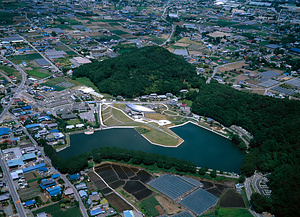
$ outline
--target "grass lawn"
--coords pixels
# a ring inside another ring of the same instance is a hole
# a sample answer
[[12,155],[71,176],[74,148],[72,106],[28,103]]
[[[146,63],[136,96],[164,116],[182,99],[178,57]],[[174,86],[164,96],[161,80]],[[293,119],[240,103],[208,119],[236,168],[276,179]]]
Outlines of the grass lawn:
[[146,112],[145,117],[153,120],[166,120],[166,117],[164,115],[156,113],[149,113],[147,114]]
[[227,208],[220,208],[218,212],[217,217],[252,217],[252,214],[246,209]]
[[59,203],[55,203],[55,204],[49,206],[33,211],[33,215],[36,216],[38,213],[45,212],[53,217],[82,217],[82,215],[78,207],[73,207],[66,210],[62,210],[60,207]]
[[123,123],[119,121],[111,117],[112,118],[110,118],[105,121],[103,119],[103,123],[107,126],[110,126],[122,124]]
[[92,88],[97,92],[99,92],[98,88],[97,88],[89,78],[85,77],[80,77],[78,78],[74,79],[76,80],[71,80],[69,81],[78,86],[84,85]]
[[171,115],[177,115],[178,113],[170,110],[166,110],[165,109],[164,114]]
[[33,53],[33,54],[17,55],[9,57],[10,60],[16,64],[19,64],[25,61],[26,62],[27,60],[27,62],[32,60],[44,58],[39,54],[37,53]]
[[127,122],[132,122],[133,120],[128,117],[122,112],[114,108],[110,108],[112,109],[111,112],[115,118],[124,123]]
[[175,146],[177,145],[179,141],[178,139],[163,132],[155,129],[151,129],[151,131],[147,133],[144,134],[148,139],[154,143],[157,143],[162,145],[171,146]]
[[37,70],[30,70],[25,72],[28,73],[26,74],[36,77],[41,78],[45,78],[51,75],[48,74],[43,72],[41,72]]
[[72,125],[79,124],[81,123],[79,119],[76,119],[72,120],[68,120],[67,123],[68,125]]

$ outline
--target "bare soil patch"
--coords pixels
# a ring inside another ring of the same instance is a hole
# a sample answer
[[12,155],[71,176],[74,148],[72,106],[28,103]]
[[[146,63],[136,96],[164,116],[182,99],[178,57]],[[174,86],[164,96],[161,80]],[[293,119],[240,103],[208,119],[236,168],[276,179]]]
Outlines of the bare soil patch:
[[177,213],[182,210],[172,202],[171,202],[167,199],[164,197],[160,195],[156,195],[155,197],[157,200],[161,205],[164,209],[165,211],[168,215]]
[[160,205],[156,205],[155,208],[159,213],[161,215],[165,214],[164,213],[164,211]]

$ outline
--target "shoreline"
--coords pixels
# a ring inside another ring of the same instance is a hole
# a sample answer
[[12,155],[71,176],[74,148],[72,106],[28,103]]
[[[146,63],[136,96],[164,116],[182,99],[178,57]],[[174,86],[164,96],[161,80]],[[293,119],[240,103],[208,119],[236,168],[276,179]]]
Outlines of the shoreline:
[[193,124],[197,126],[207,130],[218,135],[230,140],[229,137],[222,134],[211,129],[201,125],[193,122],[191,121],[187,121],[187,122],[177,125],[169,127],[168,127],[169,129],[183,126],[189,123]]

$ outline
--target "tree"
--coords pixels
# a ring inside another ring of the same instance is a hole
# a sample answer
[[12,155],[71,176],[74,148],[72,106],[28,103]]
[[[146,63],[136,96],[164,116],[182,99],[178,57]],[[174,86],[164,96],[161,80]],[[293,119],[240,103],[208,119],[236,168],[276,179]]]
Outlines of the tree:
[[57,35],[58,34],[54,31],[52,31],[51,34],[51,36],[56,37]]
[[216,178],[217,174],[215,168],[214,170],[210,172],[210,176],[213,178]]
[[243,174],[242,173],[239,177],[239,181],[238,179],[239,183],[244,183],[245,181],[245,175]]
[[271,210],[271,202],[270,198],[266,197],[264,197],[258,193],[257,194],[256,192],[251,195],[251,201],[250,199],[251,204],[255,210],[256,212],[261,213],[265,211],[270,212]]

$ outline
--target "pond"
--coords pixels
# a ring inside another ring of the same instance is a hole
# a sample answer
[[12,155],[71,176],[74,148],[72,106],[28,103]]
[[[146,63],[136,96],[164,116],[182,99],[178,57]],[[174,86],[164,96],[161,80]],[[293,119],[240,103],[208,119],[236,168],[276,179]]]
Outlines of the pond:
[[70,135],[70,142],[71,146],[59,152],[59,155],[64,158],[78,155],[87,151],[106,146],[125,148],[131,150],[138,150],[150,153],[157,153],[171,157],[180,158],[193,162],[198,166],[221,170],[228,172],[238,172],[243,160],[245,153],[241,151],[229,140],[221,136],[202,128],[190,123],[180,126],[171,129],[185,141],[179,147],[173,148],[164,147],[153,145],[147,141],[133,129],[115,128],[98,131],[91,135],[79,134]]

